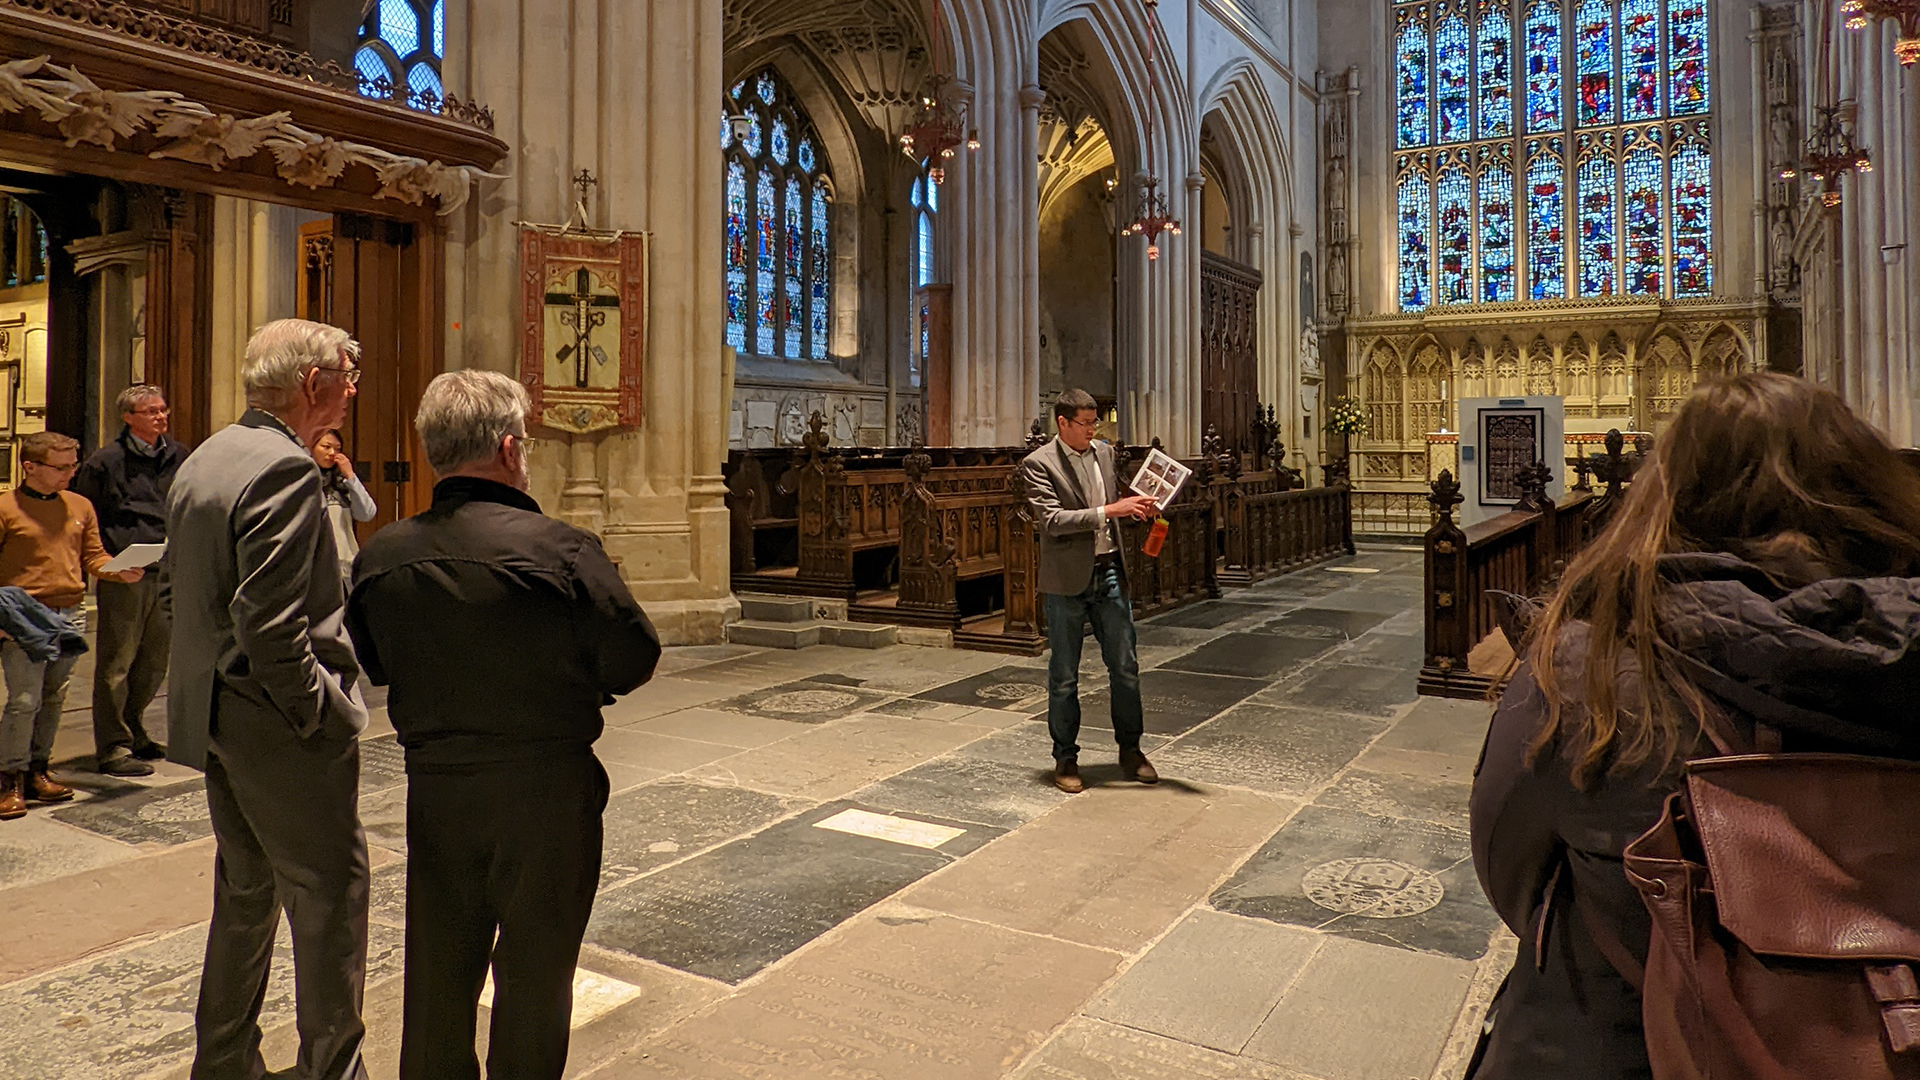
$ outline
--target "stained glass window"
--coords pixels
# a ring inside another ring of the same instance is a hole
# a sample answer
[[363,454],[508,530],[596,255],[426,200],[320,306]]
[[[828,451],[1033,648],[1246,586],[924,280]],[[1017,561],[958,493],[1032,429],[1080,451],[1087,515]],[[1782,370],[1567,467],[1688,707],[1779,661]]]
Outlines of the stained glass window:
[[[727,163],[724,216],[726,341],[742,351],[775,359],[828,359],[832,295],[831,234],[831,180],[818,137],[785,81],[771,68],[733,85],[723,106],[722,152]],[[731,117],[745,116],[745,136],[735,140]]]
[[914,317],[919,328],[913,347],[909,352],[908,382],[912,386],[919,386],[926,359],[928,343],[926,332],[927,304],[919,290],[924,286],[935,283],[937,274],[936,247],[938,207],[940,185],[933,183],[923,167],[921,175],[917,176],[910,191],[910,202],[914,217],[910,268]]
[[1615,164],[1604,150],[1596,150],[1582,161],[1579,168],[1577,202],[1579,297],[1611,296],[1616,292],[1617,259],[1616,246],[1618,230],[1616,218],[1616,197],[1617,181]]
[[360,27],[353,62],[361,94],[374,98],[390,98],[416,108],[437,113],[443,94],[441,62],[444,51],[444,0],[380,0],[371,6]]
[[1501,302],[1515,300],[1514,186],[1512,170],[1502,162],[1482,165],[1478,181],[1478,224],[1480,233],[1479,286],[1478,299],[1484,302]]
[[1709,126],[1708,0],[1387,0],[1394,14],[1395,148],[1439,148],[1400,155],[1396,188],[1398,296],[1403,311],[1435,305],[1636,295],[1665,298],[1711,295],[1711,142]]
[[1665,261],[1663,239],[1663,163],[1657,143],[1648,145],[1643,138],[1636,149],[1631,142],[1623,164],[1623,247],[1625,292],[1634,295],[1662,296]]
[[1397,146],[1404,148],[1427,145],[1429,137],[1429,53],[1426,27],[1427,13],[1424,5],[1405,5],[1397,10]]
[[1711,294],[1712,280],[1711,225],[1711,157],[1707,147],[1690,140],[1673,154],[1671,170],[1673,278],[1675,296],[1705,296]]
[[1526,176],[1528,295],[1531,300],[1562,299],[1566,296],[1565,209],[1565,169],[1556,138],[1530,162]]
[[1436,143],[1462,142],[1472,138],[1470,114],[1470,51],[1466,20],[1460,16],[1452,14],[1441,21],[1435,34],[1435,84],[1437,92],[1436,119],[1438,127]]
[[1410,311],[1424,309],[1430,301],[1431,185],[1423,173],[1409,170],[1401,177],[1398,192],[1399,234],[1399,297],[1401,309]]
[[1471,265],[1472,261],[1473,229],[1470,205],[1471,189],[1464,164],[1456,164],[1441,171],[1436,186],[1437,224],[1435,245],[1438,275],[1434,298],[1436,303],[1447,304],[1468,302],[1473,298]]
[[1502,0],[1483,0],[1477,26],[1478,56],[1477,65],[1478,89],[1478,137],[1484,139],[1509,137],[1512,133],[1513,110],[1512,95],[1512,43],[1511,20]]

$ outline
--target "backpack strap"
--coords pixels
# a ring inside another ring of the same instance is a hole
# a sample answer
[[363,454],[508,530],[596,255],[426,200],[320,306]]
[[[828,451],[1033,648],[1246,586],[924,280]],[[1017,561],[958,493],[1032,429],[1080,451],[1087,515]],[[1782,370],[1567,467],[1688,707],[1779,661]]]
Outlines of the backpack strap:
[[1875,1001],[1880,1005],[1882,1018],[1893,1052],[1900,1053],[1920,1050],[1920,983],[1911,964],[1866,965],[1865,974]]
[[[1590,940],[1614,970],[1639,993],[1644,983],[1644,965],[1637,961],[1613,929],[1594,916],[1589,907],[1580,903],[1577,892],[1570,890],[1568,900]],[[1549,925],[1559,893],[1559,884],[1568,862],[1564,850],[1545,886],[1534,936],[1534,950],[1536,970],[1544,971]],[[1914,1017],[1920,1024],[1920,1011]]]

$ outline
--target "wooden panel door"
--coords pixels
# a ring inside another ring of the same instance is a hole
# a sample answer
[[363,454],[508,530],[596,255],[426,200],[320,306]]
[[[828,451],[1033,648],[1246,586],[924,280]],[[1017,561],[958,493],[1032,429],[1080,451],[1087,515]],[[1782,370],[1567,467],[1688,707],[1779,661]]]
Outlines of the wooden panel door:
[[354,404],[342,433],[344,445],[379,509],[374,521],[359,526],[362,539],[381,526],[425,509],[430,503],[433,478],[412,427],[412,418],[425,385],[437,369],[442,342],[443,274],[437,232],[411,224],[359,215],[343,215],[301,227],[302,281],[297,301],[300,316],[346,328],[360,342],[362,375]]
[[1257,302],[1262,279],[1258,271],[1210,252],[1202,252],[1202,435],[1211,424],[1229,450],[1252,451],[1251,427],[1258,407],[1257,362]]

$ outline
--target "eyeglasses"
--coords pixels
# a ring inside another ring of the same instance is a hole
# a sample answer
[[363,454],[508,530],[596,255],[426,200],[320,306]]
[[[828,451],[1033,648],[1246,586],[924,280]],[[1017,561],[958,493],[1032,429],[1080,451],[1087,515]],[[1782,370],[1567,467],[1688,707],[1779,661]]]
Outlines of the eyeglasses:
[[1083,420],[1072,418],[1063,418],[1065,423],[1088,430],[1092,430],[1096,429],[1099,423],[1098,417],[1090,419]]
[[26,465],[30,465],[58,473],[70,473],[76,470],[80,463],[76,462],[61,466],[52,465],[48,463],[27,459],[22,462]]
[[362,372],[358,367],[343,368],[327,366],[316,366],[312,370],[319,372],[324,372],[336,375],[345,380],[348,385],[358,385]]
[[170,414],[170,408],[164,404],[159,406],[139,408],[130,411],[133,415],[150,416],[165,416]]

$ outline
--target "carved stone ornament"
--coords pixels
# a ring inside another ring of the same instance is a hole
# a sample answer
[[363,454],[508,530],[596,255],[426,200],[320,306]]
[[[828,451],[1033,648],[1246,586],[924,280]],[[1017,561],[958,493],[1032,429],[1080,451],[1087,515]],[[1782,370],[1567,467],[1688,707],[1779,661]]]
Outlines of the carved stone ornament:
[[448,215],[466,202],[475,181],[504,178],[469,165],[452,165],[389,152],[373,146],[324,137],[293,124],[287,111],[249,118],[219,113],[168,90],[106,91],[76,69],[53,64],[45,55],[0,64],[0,114],[30,111],[57,129],[69,148],[85,143],[112,150],[144,133],[159,143],[147,156],[196,162],[215,171],[265,150],[274,154],[277,174],[288,183],[312,188],[333,185],[351,164],[371,167],[380,183],[378,197],[419,205],[429,196],[437,200],[439,213]]
[[640,424],[647,321],[647,236],[637,233],[590,234],[522,225],[521,234],[523,291],[521,378],[532,398],[534,412],[544,426],[574,434]]

